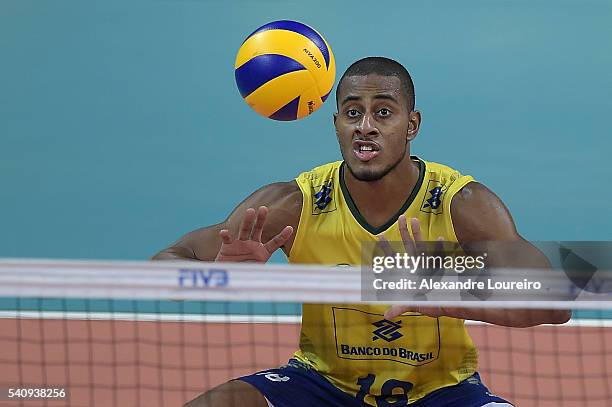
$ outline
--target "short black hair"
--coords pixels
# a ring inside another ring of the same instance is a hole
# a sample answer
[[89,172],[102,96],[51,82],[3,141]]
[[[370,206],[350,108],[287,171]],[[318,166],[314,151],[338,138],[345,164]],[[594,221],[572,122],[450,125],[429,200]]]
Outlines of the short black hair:
[[409,111],[413,110],[415,106],[415,98],[414,85],[411,77],[409,73],[403,65],[396,61],[385,57],[367,57],[357,61],[350,65],[339,80],[336,90],[336,103],[338,107],[338,92],[345,78],[356,76],[365,76],[371,74],[377,74],[383,76],[395,76],[400,80],[402,89],[406,94],[409,104]]

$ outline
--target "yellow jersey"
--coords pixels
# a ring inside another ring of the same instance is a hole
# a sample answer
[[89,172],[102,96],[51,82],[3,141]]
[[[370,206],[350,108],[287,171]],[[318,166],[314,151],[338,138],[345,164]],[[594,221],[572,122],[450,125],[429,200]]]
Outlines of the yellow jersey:
[[[477,370],[477,351],[464,325],[464,320],[445,317],[433,318],[416,313],[406,313],[389,322],[383,315],[388,305],[324,304],[303,304],[300,346],[294,357],[320,373],[336,387],[369,405],[375,406],[380,398],[393,403],[399,396],[412,402],[439,388],[456,384],[472,375]],[[402,212],[409,218],[418,218],[425,241],[443,236],[447,241],[457,242],[451,218],[451,202],[454,195],[473,178],[443,165],[411,157],[420,167],[419,180],[400,211],[384,225],[377,228],[369,225],[359,212],[344,183],[345,164],[340,161],[323,165],[295,178],[304,197],[298,228],[289,256],[289,262],[329,265],[361,265],[361,243],[378,240],[376,236],[382,233],[390,241],[401,241],[397,219]]]

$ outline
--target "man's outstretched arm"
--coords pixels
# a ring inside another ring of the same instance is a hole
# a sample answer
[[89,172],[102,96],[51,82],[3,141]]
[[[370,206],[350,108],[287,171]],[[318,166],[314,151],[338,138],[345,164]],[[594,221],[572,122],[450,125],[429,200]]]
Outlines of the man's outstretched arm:
[[276,249],[281,248],[288,254],[292,245],[294,232],[297,228],[302,204],[302,195],[296,183],[293,181],[289,182],[271,184],[262,188],[255,192],[234,209],[230,215],[224,222],[195,230],[185,235],[172,245],[153,256],[152,260],[240,261],[252,261],[265,262]]
[[[551,268],[549,261],[541,251],[523,238],[518,232],[510,213],[499,197],[485,186],[479,183],[473,182],[467,185],[454,197],[451,207],[451,213],[456,234],[459,242],[465,250],[470,252],[470,242],[513,242],[507,250],[488,250],[487,266],[495,268]],[[455,311],[457,318],[477,320],[505,326],[526,327],[544,324],[561,324],[567,322],[571,316],[571,311],[567,310],[507,309],[474,309],[462,308]],[[495,243],[492,247],[499,247]]]
[[[455,233],[462,248],[469,254],[473,244],[481,249],[486,242],[512,242],[511,246],[512,250],[487,250],[487,266],[494,268],[551,268],[548,259],[534,246],[519,235],[508,209],[496,195],[482,184],[473,182],[466,185],[452,200],[451,213]],[[417,312],[434,317],[444,316],[463,319],[475,320],[503,326],[518,327],[526,327],[544,324],[563,324],[571,318],[571,310],[504,309],[471,308],[453,307],[419,307],[399,305],[390,308],[384,315],[388,318],[393,318],[407,311]],[[422,240],[419,223],[415,218],[410,221],[415,240]],[[400,231],[404,229],[403,236],[409,236],[405,219],[400,225]]]

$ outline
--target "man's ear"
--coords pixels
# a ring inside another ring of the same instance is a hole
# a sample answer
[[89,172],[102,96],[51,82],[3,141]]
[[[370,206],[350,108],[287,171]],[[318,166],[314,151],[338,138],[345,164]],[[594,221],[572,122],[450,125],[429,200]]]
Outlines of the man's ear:
[[416,138],[421,122],[421,115],[419,111],[411,111],[409,117],[409,122],[407,132],[407,140],[410,141],[414,140]]

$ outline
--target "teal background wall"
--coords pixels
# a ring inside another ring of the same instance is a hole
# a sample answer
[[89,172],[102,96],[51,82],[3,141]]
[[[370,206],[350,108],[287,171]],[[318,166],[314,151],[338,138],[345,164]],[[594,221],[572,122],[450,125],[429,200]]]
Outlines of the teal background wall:
[[612,240],[611,133],[609,123],[612,87],[612,1],[396,1],[376,2],[286,1],[122,0],[88,1],[0,0],[0,257],[145,259],[191,229],[221,221],[239,201],[263,184],[292,178],[303,170],[340,157],[332,125],[333,100],[313,115],[299,122],[279,123],[259,117],[243,102],[234,84],[234,57],[245,36],[264,23],[278,19],[296,19],[320,31],[333,48],[340,75],[352,61],[368,55],[384,55],[401,61],[413,75],[423,127],[411,151],[428,160],[443,162],[475,176],[501,196],[511,210],[522,234],[531,240]]

